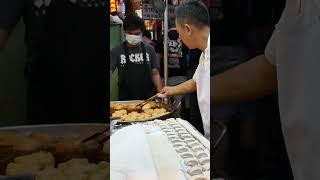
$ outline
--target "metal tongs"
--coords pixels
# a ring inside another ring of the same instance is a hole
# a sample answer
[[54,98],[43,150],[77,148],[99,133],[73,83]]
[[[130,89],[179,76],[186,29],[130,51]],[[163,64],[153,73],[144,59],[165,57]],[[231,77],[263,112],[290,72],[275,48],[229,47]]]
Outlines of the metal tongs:
[[149,102],[157,98],[158,97],[157,94],[153,96],[148,99],[141,102],[136,105],[136,107],[142,107]]
[[[107,141],[110,137],[110,124],[107,124],[109,125],[105,128],[104,128],[101,130],[90,135],[90,136],[86,137],[80,141],[83,143],[84,143],[91,140],[98,138],[99,138],[100,143],[104,141]],[[100,137],[101,135],[105,135],[101,138]]]
[[213,155],[214,155],[216,151],[218,146],[222,140],[227,131],[227,127],[223,124],[218,121],[213,121],[214,127],[215,125],[221,129],[221,133],[219,137],[218,137],[216,141],[213,145]]

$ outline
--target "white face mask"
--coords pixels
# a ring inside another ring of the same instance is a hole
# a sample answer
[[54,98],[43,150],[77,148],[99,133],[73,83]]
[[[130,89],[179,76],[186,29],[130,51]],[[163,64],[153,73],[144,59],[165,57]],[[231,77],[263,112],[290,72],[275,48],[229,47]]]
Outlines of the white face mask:
[[129,44],[134,45],[136,45],[142,41],[142,36],[140,35],[134,35],[126,34],[126,40]]

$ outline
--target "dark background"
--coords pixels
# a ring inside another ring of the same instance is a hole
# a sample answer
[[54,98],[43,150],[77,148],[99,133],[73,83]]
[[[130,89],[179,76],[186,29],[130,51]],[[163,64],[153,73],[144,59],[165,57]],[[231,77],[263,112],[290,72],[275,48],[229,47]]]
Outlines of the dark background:
[[[282,133],[279,112],[277,94],[260,98],[255,101],[245,102],[237,104],[229,104],[224,106],[212,107],[211,117],[227,125],[228,131],[217,151],[212,158],[213,172],[216,177],[223,177],[227,179],[240,179],[287,180],[293,180]],[[272,34],[275,25],[278,21],[285,5],[285,0],[213,0],[213,13],[211,13],[211,29],[213,62],[212,65],[212,74],[218,74],[230,68],[234,67],[251,59],[251,58],[263,53],[268,41]],[[218,132],[212,129],[213,141],[217,138]]]

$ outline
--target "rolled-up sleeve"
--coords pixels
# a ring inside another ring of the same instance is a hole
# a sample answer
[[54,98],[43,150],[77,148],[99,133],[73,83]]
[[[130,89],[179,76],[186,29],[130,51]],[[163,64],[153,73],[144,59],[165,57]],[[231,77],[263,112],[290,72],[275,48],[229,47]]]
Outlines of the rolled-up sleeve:
[[198,68],[197,68],[194,74],[192,79],[196,82],[197,82]]
[[20,19],[23,13],[24,8],[25,4],[25,0],[0,0],[0,29],[8,31],[10,31],[13,29]]
[[266,47],[265,51],[265,55],[268,60],[271,64],[276,65],[276,32],[274,32],[269,41]]

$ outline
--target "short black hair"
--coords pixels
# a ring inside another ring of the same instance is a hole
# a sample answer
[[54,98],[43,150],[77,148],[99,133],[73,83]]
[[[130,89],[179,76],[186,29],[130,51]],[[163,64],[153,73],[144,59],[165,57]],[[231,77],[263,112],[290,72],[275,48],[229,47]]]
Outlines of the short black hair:
[[143,20],[139,17],[135,15],[129,15],[124,19],[123,23],[123,27],[125,31],[130,30],[134,30],[139,29],[143,32],[145,29],[145,25]]
[[143,32],[143,36],[145,36],[150,39],[152,39],[152,36],[150,31],[146,30]]
[[210,26],[210,19],[208,10],[205,4],[200,0],[184,0],[180,5],[176,7],[175,12],[177,21],[182,22],[186,22],[190,23],[199,27]]

